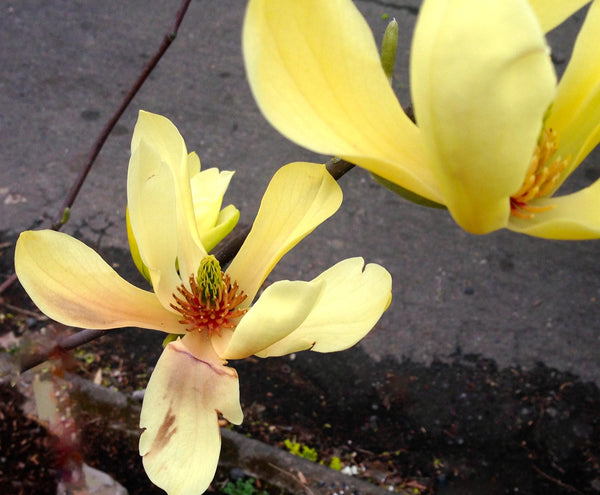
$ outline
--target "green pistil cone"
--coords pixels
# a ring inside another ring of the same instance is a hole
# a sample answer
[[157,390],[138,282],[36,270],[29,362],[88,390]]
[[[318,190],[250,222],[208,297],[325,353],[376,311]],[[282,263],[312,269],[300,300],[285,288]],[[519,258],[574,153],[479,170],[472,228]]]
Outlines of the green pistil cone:
[[204,302],[209,303],[214,302],[220,295],[223,283],[221,268],[217,259],[212,255],[208,255],[201,260],[197,278],[198,286],[202,292]]

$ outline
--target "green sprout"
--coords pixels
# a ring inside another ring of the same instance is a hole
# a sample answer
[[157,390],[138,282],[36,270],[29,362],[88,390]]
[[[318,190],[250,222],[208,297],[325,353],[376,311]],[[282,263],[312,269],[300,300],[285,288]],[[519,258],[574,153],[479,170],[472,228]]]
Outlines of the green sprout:
[[251,478],[244,480],[240,478],[236,480],[235,484],[229,481],[224,488],[223,486],[222,493],[229,495],[268,495],[268,492],[263,490],[261,491],[254,486],[255,480]]
[[339,457],[335,456],[333,456],[329,464],[329,468],[334,469],[332,470],[340,471],[342,468],[342,463]]
[[294,440],[285,439],[284,444],[288,451],[293,454],[311,461],[316,462],[318,457],[316,450],[305,445],[299,443]]

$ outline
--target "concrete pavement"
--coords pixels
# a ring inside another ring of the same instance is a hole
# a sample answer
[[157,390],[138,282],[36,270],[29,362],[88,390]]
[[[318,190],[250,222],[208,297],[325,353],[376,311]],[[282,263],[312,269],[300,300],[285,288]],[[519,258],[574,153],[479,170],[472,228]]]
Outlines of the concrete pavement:
[[[363,170],[354,170],[340,181],[346,198],[339,212],[283,259],[270,278],[310,278],[343,258],[360,255],[387,267],[394,277],[394,301],[389,311],[360,346],[375,362],[387,355],[424,362],[456,352],[479,353],[503,366],[518,365],[529,367],[538,361],[600,384],[600,241],[576,242],[549,242],[502,231],[482,237],[466,234],[442,211],[430,210],[405,202],[375,184]],[[0,9],[0,231],[16,232],[48,223],[54,217],[92,142],[172,23],[179,0],[66,0],[62,2],[1,0]],[[240,45],[244,3],[238,0],[193,1],[178,37],[114,131],[74,206],[71,219],[64,230],[97,247],[127,249],[124,221],[126,174],[132,130],[139,108],[171,117],[186,140],[189,149],[197,151],[204,166],[237,170],[226,199],[242,209],[242,222],[251,222],[270,176],[280,165],[297,160],[326,161],[284,140],[260,115],[245,81]],[[384,12],[399,21],[400,31],[395,87],[402,103],[408,103],[408,54],[419,1],[357,1],[379,40],[385,27]],[[582,16],[581,12],[550,36],[558,72],[564,70]],[[588,185],[600,175],[600,158],[597,153],[587,159],[571,182],[573,189]]]

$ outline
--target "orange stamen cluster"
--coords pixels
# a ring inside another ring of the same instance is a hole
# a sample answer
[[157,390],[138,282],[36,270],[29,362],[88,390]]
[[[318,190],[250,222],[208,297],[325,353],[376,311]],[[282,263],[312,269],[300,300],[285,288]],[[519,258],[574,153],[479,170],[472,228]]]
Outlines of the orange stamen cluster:
[[519,218],[532,218],[535,214],[553,209],[555,205],[537,206],[530,205],[529,202],[537,198],[543,197],[552,192],[562,173],[568,166],[569,159],[557,158],[550,162],[558,147],[556,133],[551,129],[545,129],[541,141],[536,147],[524,181],[519,191],[510,198],[511,210],[512,215]]
[[246,313],[248,309],[235,309],[248,297],[239,288],[237,282],[231,284],[229,275],[222,275],[222,283],[214,298],[206,298],[204,288],[198,286],[195,276],[191,275],[189,279],[190,289],[186,288],[183,284],[176,289],[180,295],[172,294],[176,302],[169,305],[183,316],[179,323],[190,326],[185,330],[191,331],[195,330],[207,332],[210,337],[215,333],[221,336],[221,330],[227,328],[235,328],[238,318]]

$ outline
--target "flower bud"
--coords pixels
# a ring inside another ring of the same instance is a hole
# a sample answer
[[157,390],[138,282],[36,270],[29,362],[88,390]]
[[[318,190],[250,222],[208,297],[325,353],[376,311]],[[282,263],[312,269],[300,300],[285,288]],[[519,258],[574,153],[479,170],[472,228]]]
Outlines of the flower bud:
[[394,19],[388,24],[384,34],[381,46],[381,64],[390,84],[391,84],[395,61],[399,32],[398,22]]

